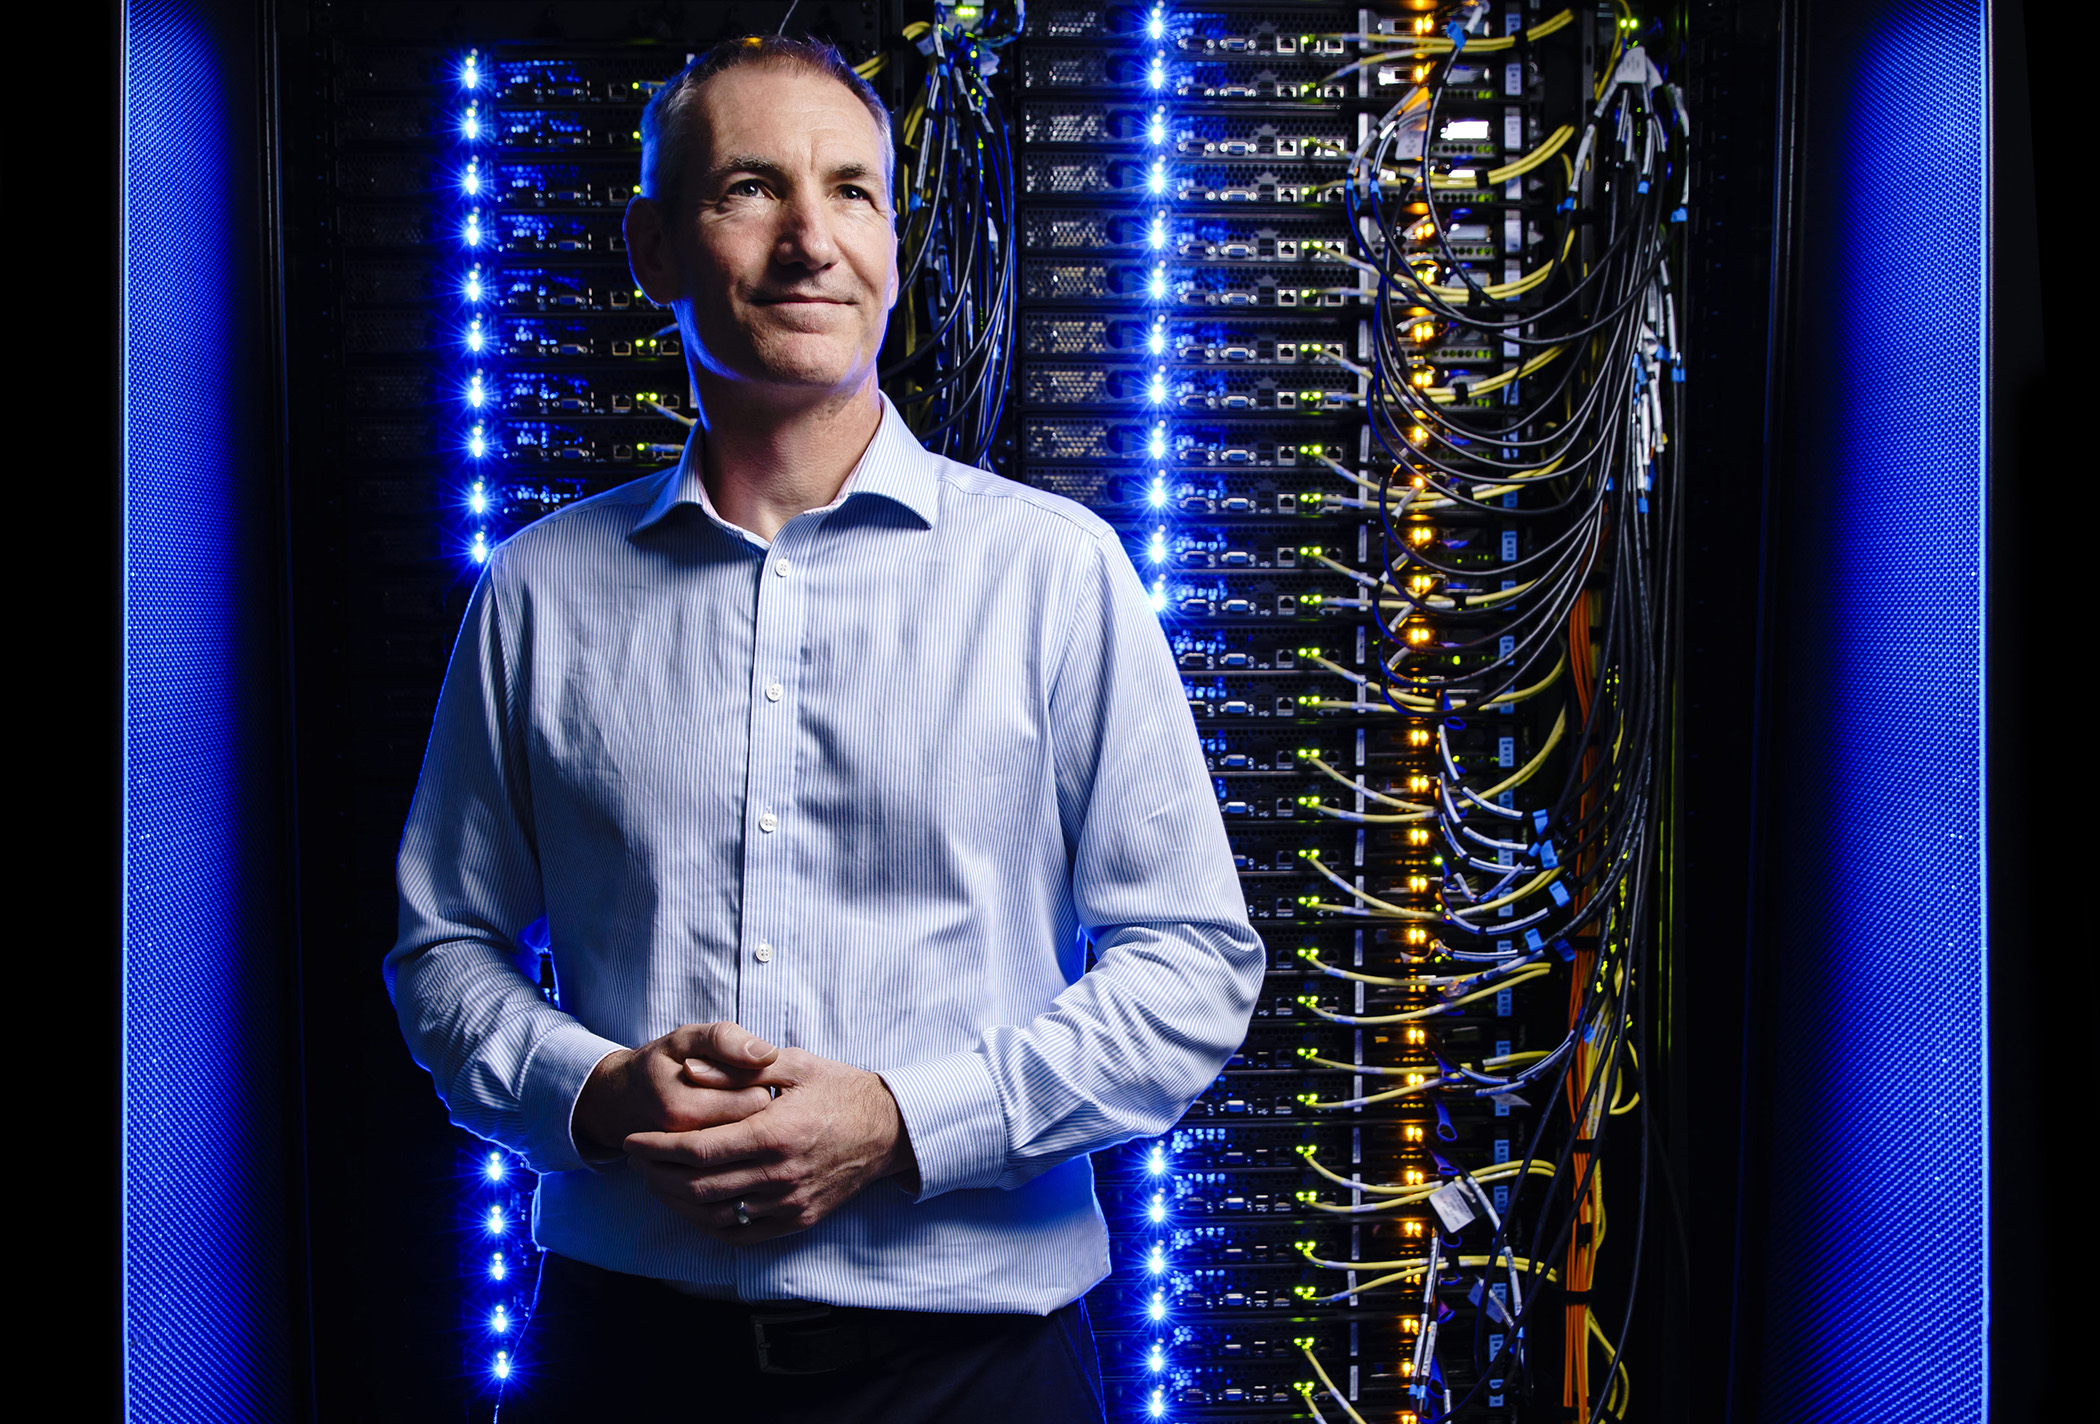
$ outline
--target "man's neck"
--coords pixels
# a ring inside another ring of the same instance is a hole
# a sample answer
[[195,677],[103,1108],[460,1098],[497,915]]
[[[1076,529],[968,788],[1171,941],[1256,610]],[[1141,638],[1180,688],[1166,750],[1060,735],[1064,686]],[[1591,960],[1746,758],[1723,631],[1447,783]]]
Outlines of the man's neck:
[[746,385],[696,383],[702,429],[701,476],[714,507],[724,519],[770,542],[784,524],[804,511],[831,504],[871,442],[881,422],[883,406],[871,373],[866,383],[845,397],[827,396],[801,404],[767,401]]

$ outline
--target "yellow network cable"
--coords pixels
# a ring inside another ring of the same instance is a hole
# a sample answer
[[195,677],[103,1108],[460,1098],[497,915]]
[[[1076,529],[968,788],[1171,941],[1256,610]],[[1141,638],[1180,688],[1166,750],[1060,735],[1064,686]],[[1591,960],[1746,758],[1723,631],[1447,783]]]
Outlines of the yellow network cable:
[[[1494,1269],[1506,1265],[1513,1265],[1534,1280],[1558,1283],[1559,1273],[1551,1267],[1537,1268],[1530,1258],[1505,1254],[1488,1255],[1445,1257],[1445,1261],[1454,1261],[1459,1269],[1476,1268]],[[1343,1299],[1396,1283],[1419,1279],[1427,1272],[1427,1257],[1410,1263],[1404,1268],[1324,1297],[1309,1297],[1315,1303]],[[1364,1269],[1360,1263],[1342,1263],[1342,1268]]]
[[[1504,299],[1523,295],[1546,282],[1558,269],[1572,249],[1573,229],[1566,238],[1560,255],[1512,282],[1481,284],[1477,289],[1490,299]],[[1444,301],[1465,301],[1472,290],[1462,285],[1450,286],[1422,283],[1423,289]],[[1399,270],[1413,273],[1403,265]]]
[[[1355,1026],[1378,1026],[1417,1021],[1444,1013],[1464,1004],[1477,1001],[1551,973],[1552,965],[1544,963],[1533,963],[1485,988],[1420,1009],[1391,1015],[1361,1016],[1340,1014],[1323,1008],[1308,997],[1300,997],[1299,1003],[1316,1015],[1330,1021]],[[1361,1099],[1364,1104],[1404,1095],[1407,1089]],[[1305,1099],[1308,1105],[1317,1108],[1333,1107],[1338,1105]]]
[[[1323,83],[1344,77],[1370,65],[1404,59],[1441,56],[1453,53],[1457,46],[1445,35],[1424,35],[1406,40],[1407,47],[1362,57],[1325,77]],[[1564,10],[1528,28],[1523,37],[1528,43],[1544,38],[1573,23],[1573,10]],[[1466,53],[1492,53],[1511,49],[1519,37],[1513,35],[1469,37],[1463,46]]]
[[[1398,1204],[1424,1200],[1447,1184],[1446,1180],[1408,1186],[1367,1183],[1339,1175],[1318,1161],[1315,1151],[1309,1145],[1300,1148],[1300,1154],[1316,1173],[1339,1186],[1394,1200]],[[1471,1174],[1475,1181],[1491,1184],[1518,1175],[1523,1163],[1518,1160],[1484,1167]],[[1534,1159],[1529,1166],[1531,1175],[1556,1176],[1553,1164]],[[1406,1263],[1358,1262],[1355,1266],[1383,1269]]]
[[[1301,1339],[1295,1341],[1318,1376],[1321,1383],[1333,1398],[1356,1424],[1367,1424],[1363,1417],[1336,1387],[1311,1350],[1309,1340]],[[1312,1408],[1310,1387],[1302,1384],[1298,1387],[1305,1396],[1308,1408]]]
[[[1498,389],[1516,380],[1526,378],[1561,355],[1565,348],[1557,345],[1546,349],[1517,367],[1469,384],[1469,395],[1476,396]],[[1423,392],[1435,404],[1448,404],[1459,398],[1454,387],[1432,387]]]
[[[1480,707],[1511,705],[1529,700],[1550,688],[1567,668],[1567,658],[1564,649],[1551,671],[1537,683],[1481,702]],[[1393,700],[1409,712],[1431,713],[1438,710],[1435,699],[1389,687]],[[1305,704],[1316,709],[1363,711],[1371,710],[1392,711],[1382,700],[1369,701],[1361,706],[1353,702],[1321,699]],[[1322,658],[1314,657],[1311,661],[1320,662],[1346,677],[1355,676],[1345,669]],[[1453,698],[1449,711],[1474,710],[1474,704]]]
[[1300,851],[1300,857],[1317,872],[1363,903],[1375,907],[1393,917],[1423,920],[1441,919],[1441,912],[1400,907],[1358,889],[1325,866],[1314,851]]
[[[1314,1066],[1369,1075],[1395,1076],[1422,1071],[1418,1069],[1366,1064],[1352,1064],[1324,1058],[1302,1047],[1297,1053],[1301,1060]],[[1531,1062],[1550,1056],[1549,1051],[1527,1051],[1481,1059],[1479,1070],[1484,1072],[1499,1067]]]
[[1545,162],[1566,145],[1576,132],[1570,125],[1560,125],[1535,149],[1510,163],[1488,171],[1484,176],[1473,174],[1462,178],[1455,174],[1440,177],[1432,175],[1430,182],[1431,190],[1448,191],[1456,190],[1469,191],[1482,187],[1495,187],[1530,171]]
[[1434,807],[1410,802],[1361,786],[1317,757],[1305,757],[1300,759],[1308,763],[1343,786],[1354,791],[1361,791],[1367,798],[1408,811],[1433,815]]

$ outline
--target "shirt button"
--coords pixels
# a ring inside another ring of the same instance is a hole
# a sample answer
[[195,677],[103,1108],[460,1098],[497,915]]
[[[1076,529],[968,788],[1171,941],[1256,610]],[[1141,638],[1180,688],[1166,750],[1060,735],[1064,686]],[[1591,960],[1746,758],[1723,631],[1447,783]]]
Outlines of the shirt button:
[[776,576],[784,578],[789,576],[792,571],[792,566],[789,560],[782,558],[775,561],[774,570]]
[[768,685],[765,689],[765,698],[771,702],[778,702],[783,695],[783,686],[776,682]]
[[765,812],[760,816],[758,824],[762,832],[771,833],[777,828],[778,822],[777,818],[772,812]]
[[754,958],[760,963],[770,963],[774,956],[774,948],[768,942],[762,942],[754,949]]

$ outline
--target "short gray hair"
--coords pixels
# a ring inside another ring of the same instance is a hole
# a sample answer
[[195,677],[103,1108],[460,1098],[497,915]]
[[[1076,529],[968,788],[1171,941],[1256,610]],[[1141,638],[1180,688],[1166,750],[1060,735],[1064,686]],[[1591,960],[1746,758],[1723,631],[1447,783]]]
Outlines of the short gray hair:
[[682,204],[696,100],[709,81],[724,71],[750,65],[796,69],[833,78],[850,90],[873,116],[883,141],[885,196],[894,204],[896,158],[890,111],[866,80],[828,42],[773,35],[754,35],[721,41],[693,59],[653,96],[641,116],[640,194],[664,205],[675,218]]

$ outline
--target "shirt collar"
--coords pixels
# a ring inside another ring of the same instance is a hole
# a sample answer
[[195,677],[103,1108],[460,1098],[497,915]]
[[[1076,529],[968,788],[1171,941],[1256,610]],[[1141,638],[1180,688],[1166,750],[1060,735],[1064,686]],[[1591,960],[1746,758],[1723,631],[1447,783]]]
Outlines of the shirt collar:
[[[858,495],[885,498],[911,511],[929,528],[936,524],[939,501],[939,478],[934,459],[918,442],[887,395],[881,394],[883,412],[875,435],[829,509],[836,509]],[[637,534],[659,523],[679,504],[697,505],[712,521],[750,541],[755,537],[728,524],[713,508],[700,475],[700,452],[705,433],[697,425],[689,436],[678,464],[657,478],[661,483],[658,493],[630,534]]]

